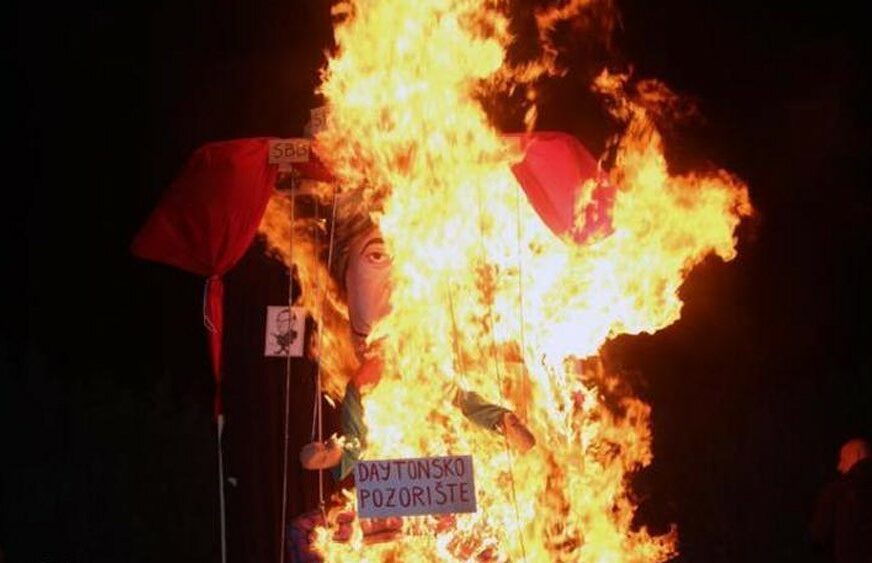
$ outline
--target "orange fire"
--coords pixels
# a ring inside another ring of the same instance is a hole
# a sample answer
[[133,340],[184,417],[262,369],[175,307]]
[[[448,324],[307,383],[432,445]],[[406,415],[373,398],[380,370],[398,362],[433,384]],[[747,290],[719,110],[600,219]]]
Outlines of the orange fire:
[[[375,327],[371,339],[382,339],[386,375],[364,399],[369,459],[473,454],[479,512],[457,516],[451,526],[437,525],[431,517],[405,518],[404,533],[397,541],[363,547],[359,528],[348,543],[333,543],[331,529],[320,530],[318,544],[327,561],[422,561],[447,560],[636,562],[665,560],[675,554],[676,532],[659,537],[631,526],[635,508],[626,477],[651,462],[650,406],[625,394],[615,376],[606,372],[597,355],[603,344],[617,335],[656,331],[678,320],[682,305],[677,293],[687,272],[712,252],[727,261],[735,257],[736,227],[752,211],[745,185],[726,172],[671,175],[646,101],[671,99],[667,90],[653,82],[629,94],[626,76],[603,73],[593,86],[610,100],[615,117],[626,124],[609,179],[617,187],[611,235],[579,245],[553,235],[528,204],[509,167],[522,156],[491,124],[477,97],[488,88],[504,88],[514,75],[519,83],[549,71],[553,58],[510,69],[504,57],[511,38],[505,0],[349,0],[335,5],[337,53],[330,59],[321,88],[329,110],[326,129],[318,135],[316,149],[338,177],[340,189],[365,189],[369,199],[382,203],[375,215],[393,259],[392,311]],[[452,386],[470,389],[517,412],[537,437],[537,445],[523,456],[509,450],[501,437],[471,425],[452,402]],[[545,29],[557,18],[582,14],[586,2],[567,2],[550,18],[542,12],[537,19]],[[309,264],[305,287],[319,287],[317,266]],[[336,323],[325,322],[329,352]],[[592,186],[579,186],[583,206]],[[305,303],[318,317],[318,298]],[[345,314],[340,304],[330,303],[335,316]]]

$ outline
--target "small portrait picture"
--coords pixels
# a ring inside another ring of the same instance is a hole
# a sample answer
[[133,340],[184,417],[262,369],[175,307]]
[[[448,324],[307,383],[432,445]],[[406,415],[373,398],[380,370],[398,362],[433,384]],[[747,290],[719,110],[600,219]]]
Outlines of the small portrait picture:
[[305,311],[299,307],[289,307],[285,305],[267,307],[264,356],[271,357],[297,357],[302,357],[305,325]]

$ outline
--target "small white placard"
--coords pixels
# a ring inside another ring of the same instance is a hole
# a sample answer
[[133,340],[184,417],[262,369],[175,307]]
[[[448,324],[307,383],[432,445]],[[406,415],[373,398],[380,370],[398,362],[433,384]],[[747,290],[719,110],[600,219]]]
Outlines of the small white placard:
[[477,512],[472,456],[446,456],[402,459],[358,461],[355,466],[355,480],[358,515],[363,518]]
[[305,326],[305,313],[304,308],[283,306],[267,306],[265,348],[264,355],[268,357],[287,357],[289,353],[291,357],[302,357]]
[[289,165],[295,163],[304,163],[309,161],[310,150],[311,146],[311,140],[304,138],[292,138],[288,139],[273,139],[269,141],[268,150],[268,164]]
[[315,136],[326,127],[327,107],[325,106],[321,106],[310,111],[309,134],[313,137]]

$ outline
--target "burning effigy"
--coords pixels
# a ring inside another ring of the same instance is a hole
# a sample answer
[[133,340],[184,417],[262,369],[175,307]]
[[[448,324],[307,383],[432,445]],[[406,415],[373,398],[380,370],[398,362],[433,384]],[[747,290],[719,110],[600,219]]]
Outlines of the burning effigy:
[[[677,531],[657,536],[633,525],[635,507],[627,477],[651,461],[650,406],[632,396],[599,357],[603,345],[617,335],[657,332],[680,318],[678,291],[687,273],[710,254],[727,261],[736,256],[736,228],[752,211],[746,186],[729,172],[671,173],[651,109],[675,98],[664,86],[650,80],[632,85],[627,75],[602,72],[593,85],[622,126],[608,169],[569,134],[535,132],[535,79],[554,70],[553,48],[543,45],[542,58],[520,65],[506,63],[506,50],[512,41],[507,3],[496,0],[348,0],[334,5],[336,48],[322,76],[326,121],[311,145],[332,176],[333,182],[302,181],[303,191],[330,212],[316,217],[298,212],[294,193],[273,196],[260,229],[274,252],[295,269],[302,291],[298,301],[320,325],[315,349],[323,391],[343,410],[343,435],[311,443],[300,456],[311,469],[329,469],[340,479],[366,460],[405,460],[444,456],[470,456],[474,470],[476,511],[453,515],[427,514],[394,519],[384,526],[347,516],[356,511],[354,494],[338,495],[313,533],[313,547],[325,561],[664,561],[676,553]],[[512,135],[498,130],[480,102],[483,92],[527,88],[527,132]],[[555,21],[582,15],[590,3],[575,1],[536,14],[544,44]],[[391,541],[366,541],[387,528]]]

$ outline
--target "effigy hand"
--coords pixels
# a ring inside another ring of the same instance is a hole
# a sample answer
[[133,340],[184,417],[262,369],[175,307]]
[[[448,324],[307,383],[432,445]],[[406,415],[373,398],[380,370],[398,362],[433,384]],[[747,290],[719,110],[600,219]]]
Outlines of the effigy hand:
[[533,435],[530,431],[513,412],[508,412],[503,415],[500,423],[500,427],[509,443],[512,447],[521,453],[525,453],[535,445],[536,441]]
[[299,456],[300,461],[303,467],[310,470],[327,469],[335,466],[339,463],[342,453],[341,445],[333,438],[325,442],[312,442],[305,445],[301,450]]

